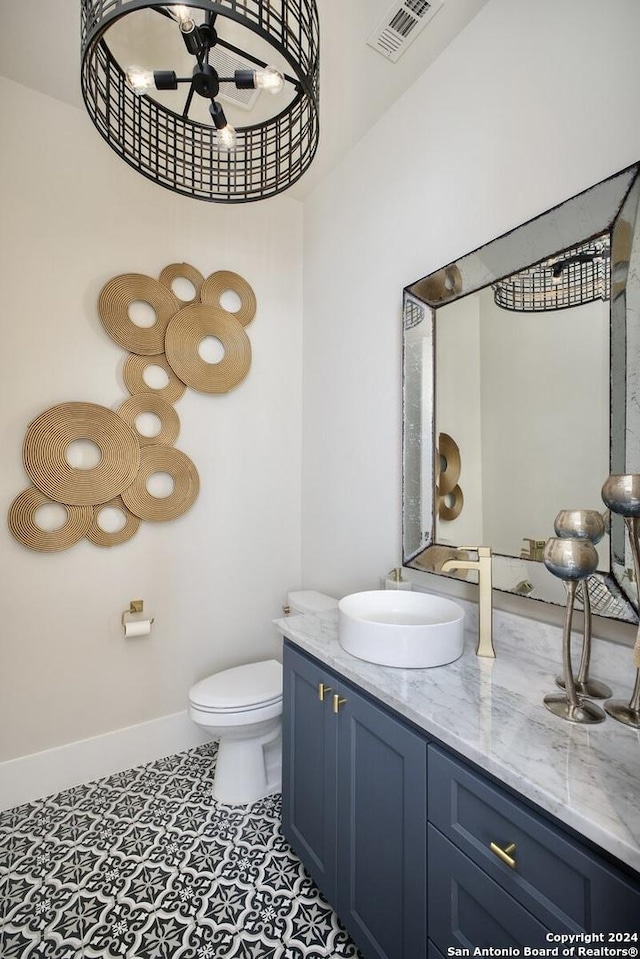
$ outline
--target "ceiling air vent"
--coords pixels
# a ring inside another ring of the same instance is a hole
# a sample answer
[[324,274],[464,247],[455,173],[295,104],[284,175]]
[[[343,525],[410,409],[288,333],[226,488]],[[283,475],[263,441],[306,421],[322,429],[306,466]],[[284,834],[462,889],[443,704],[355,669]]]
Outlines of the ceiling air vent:
[[367,44],[393,62],[397,61],[411,43],[442,6],[443,0],[405,0],[394,4],[367,40]]
[[[255,69],[255,65],[245,59],[223,50],[216,46],[210,52],[209,61],[220,77],[232,77],[236,69]],[[222,83],[220,87],[219,98],[249,111],[254,105],[261,92],[261,89],[237,89],[233,83]]]

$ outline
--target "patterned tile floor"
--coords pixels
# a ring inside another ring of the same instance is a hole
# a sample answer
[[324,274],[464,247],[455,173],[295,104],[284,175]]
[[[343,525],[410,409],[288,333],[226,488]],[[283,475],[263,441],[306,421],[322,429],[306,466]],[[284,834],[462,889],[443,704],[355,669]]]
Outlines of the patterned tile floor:
[[306,959],[360,959],[360,954],[284,839],[280,829],[280,796],[270,797],[246,808],[217,805],[210,795],[217,744],[210,744],[22,806],[0,813],[0,958],[8,959]]

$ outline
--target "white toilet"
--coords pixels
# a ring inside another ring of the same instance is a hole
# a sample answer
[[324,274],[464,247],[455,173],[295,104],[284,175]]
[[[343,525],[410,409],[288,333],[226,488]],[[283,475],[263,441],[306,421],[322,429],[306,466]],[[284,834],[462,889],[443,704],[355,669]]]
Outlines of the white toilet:
[[277,791],[281,788],[281,752],[280,748],[282,701],[282,665],[273,659],[232,668],[215,674],[195,684],[189,692],[189,717],[211,737],[220,740],[217,757],[213,797],[224,804],[246,804]]
[[[195,684],[189,692],[189,714],[191,719],[213,739],[219,739],[213,794],[217,801],[230,805],[243,805],[280,791],[282,762],[281,747],[282,686],[282,666],[275,659],[230,668],[212,675]],[[288,594],[288,607],[292,613],[314,612],[337,607],[337,600],[315,591],[299,591]]]

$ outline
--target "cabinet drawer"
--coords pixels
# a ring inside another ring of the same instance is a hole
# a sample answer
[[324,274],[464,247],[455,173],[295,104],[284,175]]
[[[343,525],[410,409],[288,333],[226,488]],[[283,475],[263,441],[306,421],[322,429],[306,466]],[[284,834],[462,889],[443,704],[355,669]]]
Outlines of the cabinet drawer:
[[444,955],[451,945],[462,947],[499,948],[523,946],[539,947],[548,945],[546,938],[547,929],[432,826],[428,826],[429,937]]
[[[429,746],[428,818],[443,834],[552,931],[637,931],[640,912],[640,886],[629,881],[601,858],[470,769],[437,747]],[[515,843],[512,857],[515,861],[513,868],[502,860],[491,847],[492,843],[504,850]]]

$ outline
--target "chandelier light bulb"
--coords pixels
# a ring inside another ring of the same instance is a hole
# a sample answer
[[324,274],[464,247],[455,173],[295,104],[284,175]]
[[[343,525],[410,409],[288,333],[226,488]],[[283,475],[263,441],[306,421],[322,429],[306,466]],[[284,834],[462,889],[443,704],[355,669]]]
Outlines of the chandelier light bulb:
[[184,34],[190,34],[194,32],[196,28],[196,25],[194,19],[190,17],[187,17],[179,21],[180,30]]
[[178,24],[188,49],[190,53],[195,54],[199,46],[196,28],[196,24],[189,7],[183,4],[164,7],[169,14]]
[[228,123],[221,105],[213,99],[209,109],[216,132],[216,139],[217,143],[223,150],[230,151],[234,149],[236,142],[236,133],[235,128]]
[[126,72],[126,82],[129,88],[138,96],[143,96],[155,87],[153,72],[145,69],[136,65],[131,65]]
[[236,142],[236,132],[234,127],[228,124],[217,131],[217,140],[220,146],[225,150],[230,151],[234,149]]
[[285,83],[284,76],[274,66],[267,66],[266,68],[254,71],[254,82],[255,88],[267,91],[273,95],[276,95],[282,92]]
[[168,13],[181,25],[185,22],[192,19],[190,9],[190,8],[185,5],[182,4],[178,5],[173,5],[166,8]]

